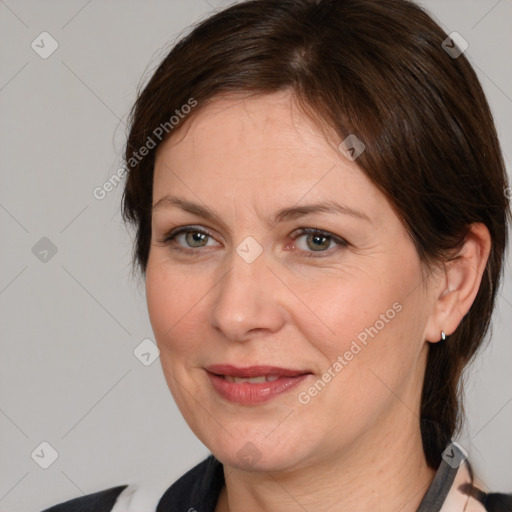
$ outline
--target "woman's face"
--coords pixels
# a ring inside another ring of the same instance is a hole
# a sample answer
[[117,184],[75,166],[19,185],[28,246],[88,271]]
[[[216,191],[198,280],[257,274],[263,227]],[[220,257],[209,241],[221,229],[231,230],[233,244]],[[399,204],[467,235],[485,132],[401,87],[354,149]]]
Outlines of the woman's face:
[[[426,352],[426,326],[433,309],[433,293],[425,285],[419,258],[411,240],[387,200],[357,166],[357,160],[349,160],[294,104],[288,92],[250,99],[216,99],[159,149],[155,166],[153,197],[152,238],[146,277],[148,309],[167,383],[184,417],[196,436],[224,463],[235,467],[274,470],[297,468],[350,455],[364,444],[377,454],[378,444],[416,429]],[[235,382],[219,375],[259,376],[258,382]],[[170,232],[183,227],[190,229],[164,242]]]

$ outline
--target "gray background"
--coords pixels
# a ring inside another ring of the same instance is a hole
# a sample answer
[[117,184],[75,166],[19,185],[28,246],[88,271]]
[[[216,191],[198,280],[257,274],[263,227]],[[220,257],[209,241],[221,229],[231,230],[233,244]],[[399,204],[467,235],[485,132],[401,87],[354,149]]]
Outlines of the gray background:
[[[194,437],[180,415],[167,388],[158,359],[147,367],[134,356],[133,349],[152,334],[146,311],[143,285],[130,277],[131,237],[119,218],[121,184],[99,201],[91,193],[120,167],[126,116],[141,77],[152,70],[179,34],[214,10],[229,3],[222,0],[122,1],[106,0],[30,1],[0,0],[0,156],[1,176],[0,199],[1,254],[0,301],[1,340],[0,379],[0,512],[38,510],[59,501],[123,483],[151,482],[163,489],[207,454],[207,449]],[[461,440],[483,482],[493,489],[512,491],[512,393],[511,358],[512,302],[511,271],[507,263],[505,286],[501,290],[494,322],[493,342],[472,368],[467,387],[467,428]],[[449,33],[457,30],[470,44],[466,53],[479,74],[493,110],[507,161],[512,149],[512,75],[510,56],[512,45],[512,0],[434,1],[422,1]],[[44,60],[30,46],[42,31],[48,31],[60,46],[51,56]],[[58,248],[56,254],[33,251],[33,247],[45,236]],[[39,445],[46,440],[58,453],[58,458],[46,470],[40,466],[51,454]]]

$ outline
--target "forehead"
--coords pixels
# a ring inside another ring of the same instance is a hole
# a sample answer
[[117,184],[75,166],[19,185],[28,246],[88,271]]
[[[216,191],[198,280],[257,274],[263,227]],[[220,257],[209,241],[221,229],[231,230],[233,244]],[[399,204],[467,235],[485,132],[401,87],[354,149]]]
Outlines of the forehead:
[[155,166],[154,183],[154,204],[165,194],[179,194],[193,200],[216,205],[234,204],[260,210],[266,206],[273,210],[279,206],[324,201],[341,201],[349,208],[357,209],[363,200],[368,217],[372,216],[387,203],[355,161],[350,161],[339,150],[333,138],[327,138],[325,131],[301,110],[290,93],[281,92],[276,94],[249,98],[218,98],[194,113],[158,150]]
[[[349,171],[356,172],[358,167],[341,156],[332,133],[330,138],[325,137],[329,129],[322,129],[305,114],[297,104],[292,93],[285,91],[268,95],[248,98],[236,97],[216,98],[203,107],[199,106],[197,111],[188,119],[184,119],[178,131],[159,148],[157,153],[155,174],[171,164],[174,171],[185,170],[188,176],[199,169],[207,169],[218,177],[228,172],[231,179],[247,179],[286,173],[293,168],[295,177],[305,169],[310,176],[317,171],[326,170],[333,165],[345,165]],[[255,166],[260,170],[257,174],[246,172]]]

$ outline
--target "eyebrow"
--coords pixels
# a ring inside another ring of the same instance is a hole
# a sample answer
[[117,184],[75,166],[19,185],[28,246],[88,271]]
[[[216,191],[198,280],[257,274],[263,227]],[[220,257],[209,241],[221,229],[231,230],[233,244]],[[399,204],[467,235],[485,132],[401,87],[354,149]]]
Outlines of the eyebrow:
[[[364,213],[360,211],[337,203],[332,201],[324,201],[326,202],[284,208],[276,212],[269,220],[269,226],[272,227],[278,223],[287,220],[293,220],[308,215],[318,213],[334,213],[348,215],[371,223],[370,218]],[[225,224],[216,212],[208,207],[197,204],[175,196],[167,195],[158,200],[152,207],[152,211],[162,207],[178,207],[190,213],[206,219],[212,220],[224,226]]]

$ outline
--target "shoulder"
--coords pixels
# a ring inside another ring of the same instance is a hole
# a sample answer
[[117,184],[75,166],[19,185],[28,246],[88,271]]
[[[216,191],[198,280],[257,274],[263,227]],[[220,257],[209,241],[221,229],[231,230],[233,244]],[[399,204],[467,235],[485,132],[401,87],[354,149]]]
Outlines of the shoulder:
[[136,484],[117,486],[60,503],[44,510],[41,512],[84,512],[88,511],[101,512],[146,512],[174,510],[189,510],[192,502],[196,509],[206,512],[214,509],[220,491],[224,483],[223,466],[213,455],[209,456],[184,474],[164,491],[162,487]]
[[165,493],[162,497],[158,505],[157,512],[172,510],[187,510],[194,509],[204,511],[214,510],[219,495],[224,483],[223,464],[212,455],[209,456],[191,469],[177,480]]
[[466,482],[458,487],[458,495],[464,497],[465,505],[464,510],[467,512],[512,512],[512,494],[508,494],[504,493],[485,491],[474,485],[470,482]]
[[[475,512],[512,512],[512,494],[506,494],[494,492],[479,487],[482,483],[474,474],[472,467],[467,458],[459,459],[458,464],[451,464],[444,457],[426,496],[427,499],[418,510],[425,512],[439,509],[440,503],[440,512],[452,512],[456,511]],[[452,443],[451,447],[456,451],[465,456],[456,443]],[[444,490],[450,487],[447,493],[443,498]]]
[[93,510],[96,512],[110,512],[114,506],[116,501],[121,493],[129,486],[127,485],[122,485],[120,486],[114,487],[63,502],[46,509],[41,512],[76,512],[88,510]]
[[512,512],[512,494],[494,493],[487,493],[489,494],[484,494],[481,500],[487,512]]

